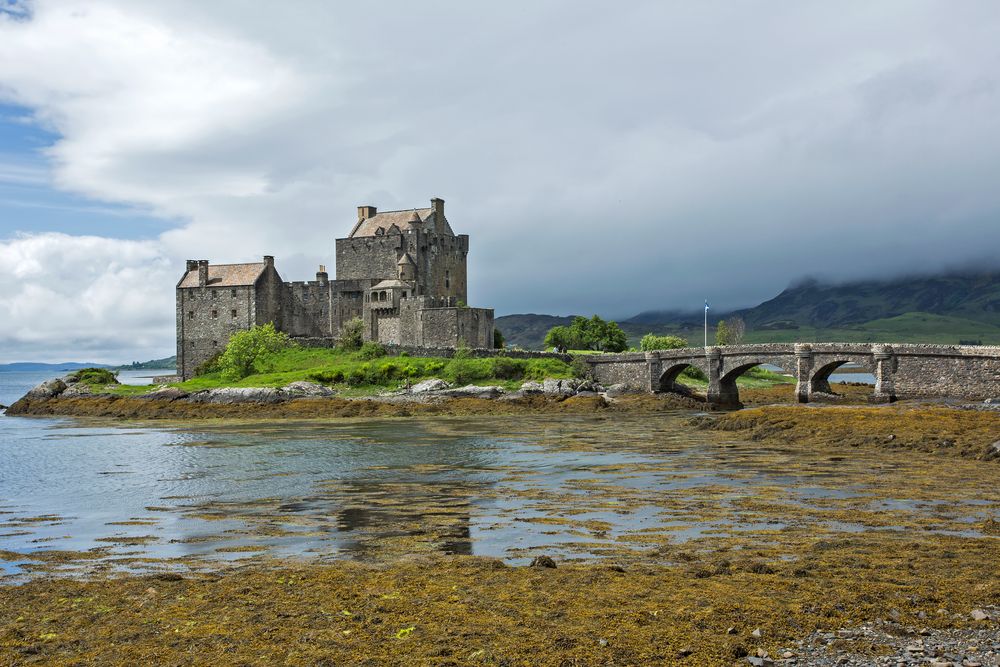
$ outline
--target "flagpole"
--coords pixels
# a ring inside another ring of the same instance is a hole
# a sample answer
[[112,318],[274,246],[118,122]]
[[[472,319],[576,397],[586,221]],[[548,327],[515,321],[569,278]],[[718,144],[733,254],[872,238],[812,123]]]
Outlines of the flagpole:
[[705,301],[704,318],[704,346],[707,350],[707,315],[709,308],[707,300]]

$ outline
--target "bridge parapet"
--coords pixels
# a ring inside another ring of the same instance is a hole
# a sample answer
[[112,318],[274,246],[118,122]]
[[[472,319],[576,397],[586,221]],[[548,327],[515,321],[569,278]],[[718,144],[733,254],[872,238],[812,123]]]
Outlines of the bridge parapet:
[[739,405],[736,379],[751,368],[763,364],[777,366],[796,379],[795,395],[800,402],[808,402],[815,393],[831,393],[828,377],[841,366],[849,363],[863,367],[876,378],[872,400],[883,401],[917,397],[953,397],[975,399],[1000,396],[1000,346],[973,346],[918,344],[822,343],[771,343],[701,348],[689,348],[640,353],[611,354],[586,357],[597,380],[606,383],[623,383],[637,390],[650,391],[690,391],[676,381],[687,367],[698,368],[708,379],[707,397],[710,402],[722,405]]

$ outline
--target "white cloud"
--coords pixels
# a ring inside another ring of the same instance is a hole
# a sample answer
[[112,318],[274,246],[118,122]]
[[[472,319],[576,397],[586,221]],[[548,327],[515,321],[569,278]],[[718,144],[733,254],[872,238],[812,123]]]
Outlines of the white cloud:
[[804,2],[778,9],[766,3],[607,3],[554,0],[523,5],[449,2],[354,4],[321,2],[271,3],[113,0],[38,0],[29,20],[0,19],[0,97],[35,109],[35,118],[63,137],[49,150],[56,185],[99,201],[139,205],[178,224],[154,242],[178,271],[185,256],[236,261],[274,253],[287,278],[302,279],[319,263],[332,264],[333,238],[347,232],[357,203],[372,202],[384,208],[424,205],[430,196],[444,196],[455,228],[472,235],[471,300],[503,311],[593,312],[622,316],[649,307],[695,307],[706,295],[721,307],[759,301],[806,271],[846,277],[934,267],[967,259],[1000,241],[1000,195],[994,176],[1000,169],[1000,13],[994,2]]
[[28,358],[45,361],[87,360],[101,362],[123,362],[159,355],[173,347],[173,287],[177,279],[174,268],[154,241],[126,241],[106,238],[47,233],[0,241],[0,337],[0,363]]

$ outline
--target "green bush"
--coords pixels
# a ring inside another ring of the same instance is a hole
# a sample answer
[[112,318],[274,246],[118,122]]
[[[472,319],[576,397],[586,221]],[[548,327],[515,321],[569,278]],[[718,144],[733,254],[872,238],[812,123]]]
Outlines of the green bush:
[[116,373],[102,368],[85,368],[75,371],[72,375],[79,383],[96,386],[103,386],[111,384],[119,384]]
[[359,358],[366,360],[373,360],[387,355],[387,349],[381,344],[374,341],[369,341],[362,344],[358,353]]
[[648,351],[678,349],[689,347],[688,341],[680,337],[667,335],[657,335],[650,333],[642,337],[639,348],[643,351]]
[[238,381],[250,375],[258,370],[257,364],[262,362],[267,354],[272,354],[289,347],[289,340],[287,335],[277,331],[272,323],[267,323],[232,335],[218,363],[222,378],[227,381]]
[[434,374],[439,373],[446,367],[446,363],[441,361],[432,361],[425,364],[424,367],[425,372],[429,374]]
[[360,318],[352,318],[343,324],[338,341],[337,345],[341,350],[350,351],[358,350],[363,345],[364,329],[364,321]]
[[582,356],[574,356],[570,364],[570,368],[574,378],[585,379],[590,379],[592,375],[592,366],[584,360]]
[[523,378],[528,365],[526,360],[503,357],[491,358],[491,376],[503,380],[518,380]]
[[505,338],[503,334],[499,328],[495,328],[493,338],[493,347],[498,350],[502,349],[506,346],[506,342]]
[[220,351],[207,360],[196,366],[194,370],[194,374],[196,377],[218,372],[220,371],[219,363],[223,352]]
[[702,370],[694,366],[688,366],[681,372],[681,376],[691,379],[701,381],[708,381],[708,378]]

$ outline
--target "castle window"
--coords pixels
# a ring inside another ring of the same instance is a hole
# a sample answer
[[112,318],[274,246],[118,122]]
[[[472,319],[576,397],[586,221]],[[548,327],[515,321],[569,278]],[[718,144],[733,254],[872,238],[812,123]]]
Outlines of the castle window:
[[446,270],[445,288],[448,289],[450,288],[450,271]]
[[194,320],[195,314],[193,310],[189,311],[188,312],[188,319]]
[[219,347],[218,346],[218,342],[217,340],[213,340],[212,343],[213,348]]
[[213,300],[217,298],[218,296],[218,291],[216,290],[211,290],[211,295]]
[[238,315],[238,313],[236,309],[232,309],[231,312],[231,317],[234,319],[236,319]]
[[236,298],[237,296],[237,291],[236,289],[232,289],[231,292],[231,297]]
[[218,317],[218,311],[216,310],[212,310],[211,312],[211,316],[213,319],[217,319]]

